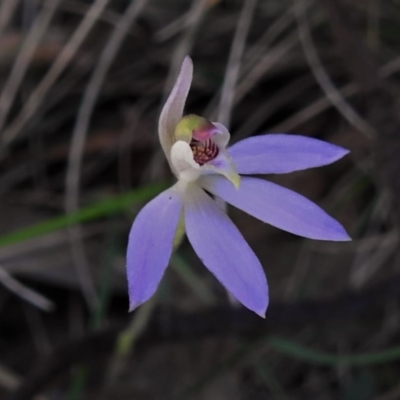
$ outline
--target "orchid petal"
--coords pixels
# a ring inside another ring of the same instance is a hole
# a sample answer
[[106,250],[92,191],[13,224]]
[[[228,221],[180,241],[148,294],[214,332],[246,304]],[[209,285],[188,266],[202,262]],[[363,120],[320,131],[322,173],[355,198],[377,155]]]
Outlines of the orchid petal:
[[297,135],[277,134],[268,134],[248,138],[241,141],[229,148],[230,153],[240,174],[281,174],[331,164],[346,155],[349,151],[338,146],[312,138]]
[[188,189],[185,195],[184,204],[185,223],[188,239],[199,257],[205,265],[227,289],[230,293],[249,309],[264,317],[268,302],[268,288],[264,272],[259,261],[239,231],[228,217],[215,202],[199,187],[193,184]]
[[180,71],[174,86],[163,108],[160,116],[158,128],[159,138],[162,148],[168,160],[170,160],[170,150],[174,142],[174,132],[176,126],[182,117],[185,104],[192,81],[193,69],[192,61],[190,57],[186,56],[181,67]]
[[192,150],[189,144],[184,141],[179,140],[172,146],[171,153],[171,162],[174,172],[177,176],[179,180],[180,179],[187,182],[191,182],[197,179],[200,175],[200,166],[195,162]]
[[213,125],[219,130],[218,134],[214,137],[214,141],[218,146],[219,148],[223,148],[223,149],[228,145],[231,136],[228,130],[223,124],[216,122],[212,122]]
[[137,216],[132,226],[129,236],[127,255],[127,269],[128,287],[130,302],[130,311],[146,301],[154,294],[168,264],[173,248],[173,243],[179,220],[182,208],[182,203],[179,192],[173,186],[159,195],[144,206]]
[[343,241],[351,240],[342,226],[314,203],[302,196],[292,191],[270,182],[255,178],[246,177],[242,177],[240,187],[237,191],[224,179],[218,176],[213,176],[209,176],[200,178],[199,183],[204,189],[221,198],[228,203],[263,221],[281,229],[303,237],[320,240]]
[[211,160],[202,166],[201,169],[202,173],[207,175],[209,173],[216,173],[225,176],[237,189],[240,184],[240,175],[237,173],[235,165],[232,160],[229,154],[225,151],[220,150],[219,154],[215,159]]

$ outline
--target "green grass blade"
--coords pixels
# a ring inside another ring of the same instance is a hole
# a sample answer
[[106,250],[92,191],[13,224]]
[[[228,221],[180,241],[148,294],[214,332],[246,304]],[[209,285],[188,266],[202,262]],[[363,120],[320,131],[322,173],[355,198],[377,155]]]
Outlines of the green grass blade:
[[331,354],[314,350],[291,341],[278,337],[269,337],[268,341],[271,346],[276,350],[287,355],[310,363],[329,366],[345,365],[360,366],[386,363],[400,359],[400,346],[395,347],[382,351],[378,352],[364,353],[352,355],[341,355]]
[[6,246],[14,244],[62,229],[75,224],[87,222],[106,216],[114,215],[129,208],[139,204],[152,198],[166,188],[167,184],[156,184],[146,186],[116,197],[100,201],[90,206],[84,207],[75,213],[68,215],[64,215],[56,217],[44,222],[33,225],[23,229],[0,236],[0,247]]

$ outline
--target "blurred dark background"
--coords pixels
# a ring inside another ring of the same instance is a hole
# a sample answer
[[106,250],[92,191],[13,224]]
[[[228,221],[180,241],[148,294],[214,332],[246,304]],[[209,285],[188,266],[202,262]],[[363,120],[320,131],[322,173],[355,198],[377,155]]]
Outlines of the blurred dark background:
[[[396,0],[242,0],[1,0],[0,11],[0,399],[199,399],[222,400],[293,399],[400,400],[400,266],[398,229],[400,225],[400,112],[399,106],[400,38],[400,1]],[[154,299],[129,315],[125,275],[125,251],[130,225],[140,207],[173,180],[157,141],[158,114],[186,53],[193,57],[195,73],[186,111],[224,122],[230,127],[233,142],[261,133],[285,132],[318,138],[351,149],[350,155],[331,166],[267,178],[310,198],[343,224],[354,240],[347,243],[317,242],[296,237],[262,223],[233,208],[229,213],[265,267],[272,296],[265,321],[230,301],[222,287],[202,265],[186,241],[175,254]],[[223,85],[228,76],[233,84]]]

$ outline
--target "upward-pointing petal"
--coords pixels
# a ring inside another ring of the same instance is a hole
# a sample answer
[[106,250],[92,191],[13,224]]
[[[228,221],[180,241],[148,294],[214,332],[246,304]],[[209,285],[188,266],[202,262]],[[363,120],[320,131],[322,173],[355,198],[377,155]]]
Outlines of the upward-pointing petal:
[[279,134],[269,134],[247,138],[237,143],[228,149],[240,174],[281,174],[331,164],[346,155],[349,151],[338,146],[316,139],[297,135]]
[[182,64],[179,74],[170,94],[162,110],[159,120],[158,130],[160,143],[165,154],[168,160],[170,159],[170,149],[174,141],[174,134],[175,128],[182,116],[187,96],[191,85],[193,72],[193,65],[190,57],[186,56]]
[[[244,239],[239,231],[228,217],[217,204],[201,188],[193,184],[186,192],[184,203],[185,225],[188,238],[194,249],[205,265],[227,289],[231,293],[244,305],[251,310],[264,317],[268,302],[268,288],[264,272],[259,261]],[[229,185],[233,186],[226,180]]]
[[168,264],[173,248],[173,242],[182,209],[182,203],[178,193],[173,186],[159,195],[147,204],[138,214],[133,224],[130,232],[127,253],[127,269],[128,287],[130,303],[130,310],[132,310],[147,300],[154,294]]
[[239,189],[235,189],[224,177],[210,176],[200,177],[199,184],[208,191],[234,206],[263,221],[281,229],[303,237],[320,240],[343,241],[351,240],[342,226],[314,203],[302,196],[292,191],[268,181],[247,177],[242,177]]

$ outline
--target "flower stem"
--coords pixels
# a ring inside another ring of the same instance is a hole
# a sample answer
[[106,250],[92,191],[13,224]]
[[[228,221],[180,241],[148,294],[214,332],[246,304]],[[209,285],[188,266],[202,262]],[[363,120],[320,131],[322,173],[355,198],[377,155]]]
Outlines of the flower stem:
[[127,361],[128,356],[132,353],[134,347],[137,340],[146,328],[149,321],[152,315],[152,313],[157,302],[156,296],[152,296],[154,297],[148,301],[135,312],[130,324],[118,336],[115,347],[113,359],[111,361],[107,375],[107,384],[112,384],[118,379]]

